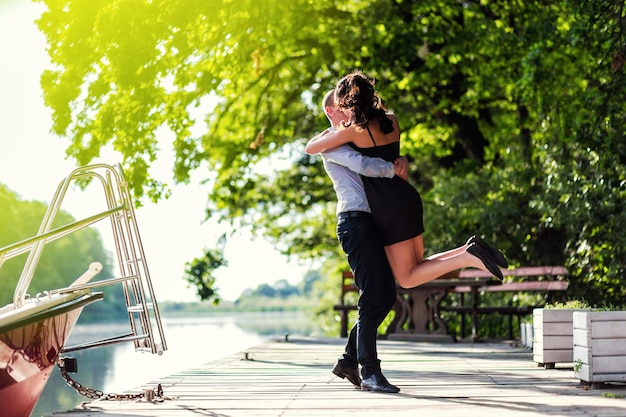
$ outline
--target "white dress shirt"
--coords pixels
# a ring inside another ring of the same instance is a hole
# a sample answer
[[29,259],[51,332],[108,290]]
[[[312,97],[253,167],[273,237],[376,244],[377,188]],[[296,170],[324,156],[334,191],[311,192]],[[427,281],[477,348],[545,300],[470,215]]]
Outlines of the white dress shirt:
[[391,178],[395,176],[394,164],[379,158],[366,157],[346,144],[323,152],[321,154],[324,167],[333,184],[338,200],[336,214],[348,211],[360,211],[371,212],[364,188],[359,174],[370,177],[382,177]]

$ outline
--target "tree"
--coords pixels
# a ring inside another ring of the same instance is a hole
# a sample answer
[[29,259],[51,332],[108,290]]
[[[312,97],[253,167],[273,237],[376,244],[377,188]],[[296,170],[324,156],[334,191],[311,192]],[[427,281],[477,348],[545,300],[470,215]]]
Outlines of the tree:
[[166,129],[172,133],[175,158],[171,181],[188,182],[192,171],[200,171],[212,185],[207,215],[249,226],[271,238],[286,252],[306,256],[341,256],[333,233],[334,194],[318,160],[302,154],[302,142],[326,123],[318,108],[322,95],[347,71],[358,67],[377,80],[377,88],[402,125],[402,152],[412,160],[412,180],[425,197],[428,248],[442,249],[478,230],[504,248],[512,264],[563,263],[571,269],[573,294],[618,300],[624,296],[624,191],[626,151],[623,138],[625,85],[624,76],[623,3],[614,0],[497,2],[425,2],[414,0],[313,1],[229,0],[179,0],[159,1],[99,0],[67,3],[45,0],[48,10],[38,22],[48,40],[50,56],[56,67],[42,76],[45,99],[53,111],[54,132],[71,139],[67,154],[86,165],[107,145],[121,153],[135,197],[166,198],[169,179],[156,177],[149,169],[164,141],[157,140]]
[[278,292],[275,288],[268,284],[262,284],[257,287],[253,294],[265,297],[272,298],[277,297],[278,293]]
[[298,285],[299,292],[305,296],[309,297],[311,296],[315,296],[315,292],[314,294],[316,284],[320,279],[320,271],[310,271],[305,274],[303,278]]
[[190,262],[186,263],[184,278],[187,283],[196,288],[198,297],[204,301],[211,301],[216,305],[220,303],[220,298],[216,288],[214,288],[215,282],[214,271],[219,268],[228,264],[223,255],[223,249],[227,239],[223,234],[218,240],[218,249],[204,249],[204,256],[197,258]]

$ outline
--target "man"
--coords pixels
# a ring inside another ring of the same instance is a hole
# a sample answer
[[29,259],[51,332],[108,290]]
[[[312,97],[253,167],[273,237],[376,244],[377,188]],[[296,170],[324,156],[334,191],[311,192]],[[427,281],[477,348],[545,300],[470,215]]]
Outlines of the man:
[[[358,304],[358,320],[351,330],[344,353],[331,371],[341,378],[346,378],[355,385],[367,390],[391,393],[397,393],[401,389],[389,383],[382,373],[376,347],[377,330],[395,303],[396,297],[396,284],[371,214],[371,210],[359,174],[374,177],[392,177],[396,175],[407,176],[408,161],[402,157],[392,163],[376,158],[367,158],[348,146],[341,146],[321,154],[324,167],[332,182],[338,198],[337,211],[337,235],[343,250],[347,255],[360,294]],[[325,96],[323,102],[324,111],[331,124],[331,130],[339,127],[345,116],[335,108],[332,89]],[[311,141],[325,134],[328,130],[311,139]],[[361,364],[361,379],[358,368]]]

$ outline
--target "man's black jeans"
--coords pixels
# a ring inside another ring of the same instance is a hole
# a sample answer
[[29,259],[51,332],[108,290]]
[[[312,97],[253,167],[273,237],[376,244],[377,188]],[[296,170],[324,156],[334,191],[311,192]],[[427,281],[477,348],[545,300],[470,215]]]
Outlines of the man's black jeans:
[[380,361],[378,360],[376,344],[378,328],[393,306],[396,299],[396,285],[377,230],[371,214],[364,212],[350,212],[351,217],[340,216],[337,225],[337,236],[343,249],[346,254],[360,294],[358,305],[358,320],[351,330],[344,354],[340,361],[347,366],[356,367],[358,362],[362,366],[361,373],[363,378],[367,378],[376,372],[380,372]]

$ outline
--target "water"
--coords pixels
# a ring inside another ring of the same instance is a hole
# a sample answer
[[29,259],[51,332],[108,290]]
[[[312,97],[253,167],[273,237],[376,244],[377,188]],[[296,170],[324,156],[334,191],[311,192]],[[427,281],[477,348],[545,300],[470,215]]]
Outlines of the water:
[[[147,353],[136,353],[131,342],[64,354],[78,359],[78,372],[69,376],[82,385],[108,393],[121,393],[138,388],[147,383],[183,370],[189,369],[220,358],[241,352],[270,338],[283,338],[285,334],[294,335],[312,335],[315,331],[314,326],[304,313],[240,313],[212,314],[179,318],[163,317],[164,334],[169,349],[162,355],[154,355]],[[89,401],[66,384],[56,367],[30,417],[46,416],[56,411],[71,410],[84,401]],[[128,332],[128,323],[121,324],[77,325],[66,345],[70,346],[85,341],[92,341],[103,336],[114,336]]]

